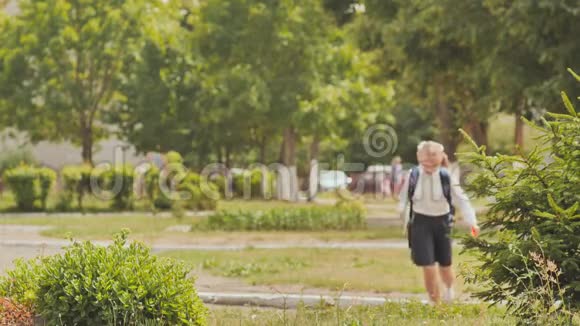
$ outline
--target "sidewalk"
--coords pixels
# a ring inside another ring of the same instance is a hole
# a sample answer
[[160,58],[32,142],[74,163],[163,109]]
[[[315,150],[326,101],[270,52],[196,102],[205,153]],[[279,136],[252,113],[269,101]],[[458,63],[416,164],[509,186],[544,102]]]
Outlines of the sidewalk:
[[199,292],[198,294],[202,301],[207,304],[233,306],[247,306],[266,307],[284,309],[294,309],[300,305],[313,306],[339,306],[344,308],[355,305],[366,305],[373,306],[382,305],[389,302],[393,302],[402,303],[414,300],[428,305],[428,300],[417,296],[414,299],[411,295],[394,298],[379,296],[363,296],[341,295],[332,296],[324,294],[305,294],[283,293],[235,293]]
[[[266,243],[232,244],[234,245],[216,244],[207,245],[201,244],[169,244],[155,245],[151,246],[153,252],[158,252],[163,251],[186,250],[221,251],[225,250],[236,251],[247,249],[276,249],[299,248],[326,249],[404,249],[409,247],[407,241],[393,240],[395,241],[339,242],[302,243],[298,242]],[[64,247],[69,246],[71,242],[67,240],[49,239],[4,239],[0,238],[0,247],[7,247],[30,248],[41,248],[60,249]],[[112,241],[90,241],[98,245],[106,246],[112,243]]]

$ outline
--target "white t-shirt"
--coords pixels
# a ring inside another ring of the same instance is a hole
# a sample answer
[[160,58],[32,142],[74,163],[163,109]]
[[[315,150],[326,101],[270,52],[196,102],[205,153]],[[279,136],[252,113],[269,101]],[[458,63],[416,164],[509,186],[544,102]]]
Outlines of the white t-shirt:
[[[429,216],[440,216],[450,213],[450,208],[448,203],[443,193],[439,169],[430,174],[424,173],[422,168],[419,166],[419,175],[413,197],[413,211],[416,213]],[[468,197],[460,186],[457,178],[450,174],[452,203],[459,207],[466,222],[471,226],[477,225],[475,212],[469,201]],[[407,177],[400,194],[399,211],[405,213],[406,223],[409,216],[407,207],[408,202],[408,198],[409,177]]]

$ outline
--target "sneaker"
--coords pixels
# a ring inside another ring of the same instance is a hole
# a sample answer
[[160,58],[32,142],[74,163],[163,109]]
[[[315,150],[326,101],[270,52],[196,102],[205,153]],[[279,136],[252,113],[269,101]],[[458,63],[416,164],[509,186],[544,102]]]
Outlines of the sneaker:
[[453,288],[448,288],[444,290],[443,299],[444,302],[449,303],[453,301],[454,299],[454,292]]

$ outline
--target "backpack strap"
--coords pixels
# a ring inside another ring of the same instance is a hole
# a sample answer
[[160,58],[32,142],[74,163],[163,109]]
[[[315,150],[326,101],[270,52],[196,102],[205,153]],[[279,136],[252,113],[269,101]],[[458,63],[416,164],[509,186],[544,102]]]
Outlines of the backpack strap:
[[410,204],[409,217],[409,223],[412,223],[413,217],[413,198],[417,184],[419,176],[419,172],[420,172],[418,167],[413,167],[410,171],[409,175],[408,196],[408,200]]
[[455,209],[452,202],[451,187],[451,179],[450,174],[448,170],[444,168],[441,168],[439,172],[444,197],[445,197],[449,205],[450,209],[450,219],[452,223],[453,219],[453,218],[455,214]]

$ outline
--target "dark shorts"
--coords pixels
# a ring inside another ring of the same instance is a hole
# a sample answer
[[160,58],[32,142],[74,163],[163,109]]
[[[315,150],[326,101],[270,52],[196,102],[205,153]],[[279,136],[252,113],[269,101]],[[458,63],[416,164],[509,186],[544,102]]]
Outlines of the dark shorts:
[[441,266],[450,266],[452,263],[452,254],[449,219],[449,215],[439,216],[427,216],[415,213],[410,229],[410,243],[412,260],[418,266],[429,266],[437,263]]

